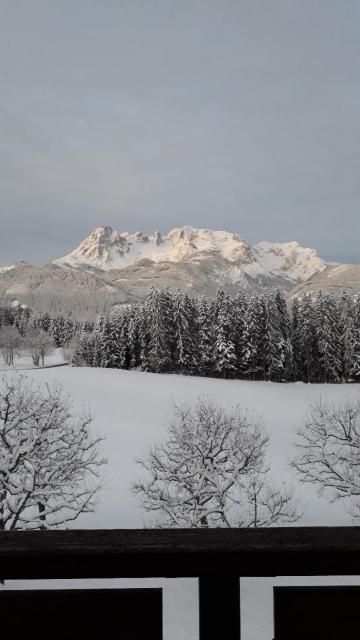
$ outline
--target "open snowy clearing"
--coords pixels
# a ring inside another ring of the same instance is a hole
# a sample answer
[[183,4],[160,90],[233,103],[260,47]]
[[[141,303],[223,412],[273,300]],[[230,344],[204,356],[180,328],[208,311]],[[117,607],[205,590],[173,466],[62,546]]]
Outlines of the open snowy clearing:
[[[360,392],[360,385],[305,385],[301,383],[282,385],[276,383],[231,381],[168,375],[160,375],[118,370],[62,367],[54,369],[36,370],[25,372],[30,379],[38,383],[57,381],[63,385],[65,391],[71,394],[77,407],[90,408],[94,416],[94,428],[106,438],[103,449],[109,460],[106,483],[101,495],[98,513],[82,516],[73,526],[85,528],[122,528],[143,527],[145,520],[130,491],[131,484],[139,472],[135,460],[152,444],[162,438],[166,431],[166,421],[174,401],[190,400],[200,394],[209,394],[217,401],[226,405],[238,403],[244,408],[262,415],[271,438],[269,450],[272,474],[278,481],[285,480],[294,486],[304,515],[299,525],[353,524],[351,517],[346,513],[341,503],[329,505],[325,499],[319,499],[312,487],[299,485],[295,474],[288,466],[288,460],[293,456],[295,435],[310,402],[320,395],[325,399],[337,400],[345,396],[357,396]],[[164,637],[168,640],[197,640],[197,609],[196,605],[197,587],[195,580],[146,581],[146,586],[164,585]],[[290,579],[247,579],[242,581],[242,619],[244,640],[269,640],[273,637],[271,592],[273,584],[290,583]],[[139,585],[139,580],[106,581],[111,587],[116,584]],[[299,578],[296,584],[324,583],[324,578],[316,580]],[[336,583],[360,583],[358,578],[335,578]],[[100,584],[104,585],[104,581],[93,581],[94,586]]]
[[68,357],[63,348],[55,348],[50,354],[46,355],[44,368],[40,365],[34,367],[33,361],[30,355],[25,353],[16,354],[14,360],[14,365],[9,366],[5,362],[3,358],[0,358],[0,371],[1,375],[7,372],[15,370],[16,371],[24,371],[34,369],[42,369],[52,367],[58,367],[68,365]]

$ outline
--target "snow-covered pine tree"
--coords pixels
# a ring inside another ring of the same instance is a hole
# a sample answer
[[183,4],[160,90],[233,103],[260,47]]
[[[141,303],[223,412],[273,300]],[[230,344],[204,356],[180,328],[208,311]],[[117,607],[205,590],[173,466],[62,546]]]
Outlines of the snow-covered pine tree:
[[293,375],[293,353],[291,341],[291,325],[289,309],[283,293],[278,289],[275,293],[275,303],[276,303],[279,315],[279,323],[284,345],[284,363],[282,376],[284,380],[288,381],[292,379]]
[[314,306],[310,295],[305,295],[302,299],[299,308],[299,340],[300,364],[302,371],[302,378],[305,383],[314,382],[318,380],[319,372],[318,357],[316,337],[316,319]]
[[171,297],[167,291],[162,289],[158,290],[151,288],[144,306],[144,312],[146,320],[146,330],[148,337],[148,341],[146,359],[146,364],[147,370],[158,373],[171,371],[173,367],[173,361],[172,357],[173,349],[173,329],[171,317]]
[[94,366],[94,349],[95,345],[94,340],[94,333],[87,331],[83,328],[82,328],[77,337],[75,351],[71,359],[71,364],[74,366],[87,366],[91,367]]
[[145,371],[149,371],[150,369],[149,355],[150,351],[150,320],[147,314],[147,300],[145,300],[140,307],[139,312],[139,334],[140,356],[140,360],[141,368]]
[[199,366],[198,337],[198,329],[195,304],[189,296],[179,290],[173,297],[172,305],[173,313],[174,341],[174,368],[182,373],[196,373]]
[[234,327],[234,332],[235,348],[237,363],[237,373],[240,377],[244,372],[244,365],[243,361],[245,342],[245,321],[247,305],[247,301],[243,293],[239,292],[233,301]]
[[99,314],[99,315],[95,324],[93,335],[94,346],[93,357],[93,367],[101,367],[103,347],[103,342],[105,322],[106,321],[105,317],[103,313]]
[[23,337],[25,336],[27,326],[29,322],[30,316],[31,315],[30,310],[26,307],[27,308],[18,307],[16,315],[15,313],[14,321],[14,325],[17,329],[20,335]]
[[335,299],[328,295],[324,296],[320,293],[317,299],[316,306],[316,330],[317,346],[319,353],[319,361],[321,372],[321,377],[323,382],[337,382],[341,379],[342,365],[341,336],[339,315]]
[[352,331],[352,353],[353,359],[351,371],[351,377],[357,381],[360,381],[360,298],[358,298],[354,306],[353,320]]
[[283,376],[285,368],[286,348],[286,344],[281,327],[281,318],[280,313],[275,296],[273,292],[268,292],[262,296],[262,303],[265,322],[265,330],[263,336],[263,346],[264,364],[265,368],[264,372],[266,380],[280,381]]
[[218,289],[215,305],[214,332],[214,370],[217,375],[227,378],[235,377],[237,368],[237,359],[235,345],[235,334],[233,304],[229,295],[221,289]]
[[67,318],[64,320],[63,333],[63,341],[62,346],[69,346],[69,344],[76,332],[76,325],[73,320],[69,319],[71,318]]
[[292,302],[291,306],[290,337],[292,353],[292,380],[301,380],[302,378],[303,370],[301,358],[301,348],[300,325],[300,307],[298,298],[295,297]]
[[339,327],[341,338],[341,348],[342,370],[342,379],[346,382],[350,378],[353,365],[353,334],[354,312],[354,305],[351,297],[344,291],[339,303]]
[[243,349],[242,364],[242,370],[245,377],[252,379],[263,379],[265,370],[263,348],[263,339],[265,328],[263,304],[261,296],[254,292],[249,299],[245,312],[244,319]]
[[52,318],[49,328],[49,334],[53,337],[55,345],[58,348],[64,345],[66,341],[67,333],[67,326],[65,318],[62,314],[58,314],[58,315]]
[[106,368],[119,368],[119,327],[117,317],[113,314],[104,319],[101,338],[99,345],[100,362],[100,366]]
[[139,305],[132,305],[132,306],[129,312],[128,333],[128,341],[129,363],[129,368],[134,369],[140,366],[141,362],[140,328],[141,326],[141,311]]
[[128,369],[130,365],[129,332],[130,312],[129,307],[124,307],[121,311],[117,316],[118,329],[119,335],[119,364],[120,368],[124,369]]
[[198,301],[198,325],[199,333],[198,337],[199,351],[199,374],[206,376],[212,375],[214,363],[214,345],[213,310],[213,303],[203,296]]

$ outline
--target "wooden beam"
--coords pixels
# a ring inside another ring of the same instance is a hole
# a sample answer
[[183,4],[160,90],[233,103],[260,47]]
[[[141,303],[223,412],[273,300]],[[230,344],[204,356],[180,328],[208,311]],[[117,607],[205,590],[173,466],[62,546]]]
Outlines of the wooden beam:
[[214,574],[246,576],[303,575],[360,575],[360,527],[294,527],[265,529],[109,530],[20,531],[0,533],[0,578],[11,579],[62,578],[163,577],[196,577]]
[[200,576],[199,581],[199,640],[218,640],[222,638],[229,640],[240,640],[240,582],[239,577],[230,575],[212,575],[208,576]]

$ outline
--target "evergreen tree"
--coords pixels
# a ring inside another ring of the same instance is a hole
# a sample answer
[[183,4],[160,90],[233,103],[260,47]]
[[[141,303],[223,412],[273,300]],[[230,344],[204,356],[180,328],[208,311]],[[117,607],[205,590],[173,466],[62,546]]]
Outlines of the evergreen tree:
[[166,290],[157,290],[151,288],[145,304],[145,312],[148,325],[149,342],[148,346],[147,363],[149,370],[158,373],[171,371],[173,367],[172,355],[173,349],[173,329],[171,319],[171,298]]
[[233,310],[233,305],[229,295],[221,289],[218,290],[215,306],[214,341],[214,370],[216,374],[226,378],[235,376],[237,367],[237,361],[235,345],[235,336]]
[[198,337],[199,351],[199,373],[202,375],[208,376],[213,373],[214,359],[214,348],[213,313],[213,304],[204,297],[201,297],[198,302],[198,327],[199,333]]
[[149,319],[147,315],[147,304],[145,303],[141,305],[138,318],[139,322],[139,337],[140,359],[141,366],[144,371],[150,371],[150,362],[149,358],[150,348],[150,324]]
[[94,350],[95,346],[94,339],[94,333],[86,331],[82,329],[79,334],[76,343],[76,347],[70,363],[74,366],[94,366]]
[[353,354],[352,366],[350,374],[356,381],[360,381],[360,298],[358,298],[354,308],[353,320],[352,331],[352,356]]
[[302,363],[301,342],[301,336],[300,307],[298,298],[294,298],[291,307],[290,337],[292,353],[292,373],[291,378],[295,380],[301,380],[303,371]]
[[53,337],[55,345],[58,348],[64,345],[66,341],[67,335],[67,324],[65,319],[63,315],[59,314],[52,318],[49,328],[49,334]]
[[238,376],[244,373],[244,365],[243,361],[245,342],[245,323],[247,304],[244,294],[241,292],[238,293],[233,302],[233,311],[235,348],[237,364],[236,367]]
[[129,337],[129,331],[130,313],[128,309],[124,309],[117,317],[119,337],[119,351],[118,355],[120,368],[124,369],[128,369],[130,366],[130,360]]
[[291,341],[291,326],[290,315],[288,305],[284,296],[280,290],[277,290],[275,294],[275,303],[277,307],[279,319],[279,327],[282,338],[283,360],[283,365],[282,376],[284,380],[288,381],[292,379],[294,362],[293,361],[293,353]]
[[75,334],[76,330],[76,326],[74,322],[69,318],[68,318],[64,320],[63,330],[62,345],[69,346],[70,341],[71,341]]
[[259,295],[254,293],[251,297],[246,308],[244,318],[243,350],[242,363],[242,369],[245,376],[251,379],[263,379],[265,370],[263,350],[263,337],[265,329],[263,304]]
[[352,370],[354,357],[353,348],[353,334],[354,312],[354,306],[351,297],[344,292],[339,304],[339,326],[341,338],[342,379],[346,382],[349,378]]
[[329,296],[322,296],[320,293],[317,299],[316,308],[316,329],[317,345],[319,353],[319,362],[321,370],[321,375],[323,382],[337,382],[340,380],[342,368],[341,349],[341,342],[340,325],[338,311],[335,300]]
[[263,310],[263,314],[265,329],[262,338],[262,349],[264,361],[264,373],[265,379],[269,380],[280,381],[284,372],[286,347],[284,338],[281,329],[280,314],[273,291],[265,295],[261,296],[261,302]]
[[134,369],[141,365],[141,361],[140,329],[141,323],[140,324],[141,315],[140,310],[138,305],[133,305],[129,313],[128,334],[129,369]]
[[299,307],[299,338],[300,360],[302,371],[302,377],[303,381],[308,382],[316,381],[318,376],[318,358],[316,338],[316,322],[315,311],[311,297],[309,295],[305,295]]
[[100,358],[100,366],[106,368],[119,368],[120,365],[119,360],[119,324],[115,315],[112,315],[104,319],[104,323],[103,321],[101,336],[99,336],[99,342],[98,347]]
[[199,366],[198,341],[198,337],[196,313],[196,308],[192,300],[188,295],[178,291],[174,297],[172,306],[173,312],[174,342],[174,364],[176,369],[183,373],[196,373]]
[[104,330],[106,320],[104,314],[101,313],[98,317],[94,328],[93,337],[94,341],[93,358],[93,367],[101,367],[102,359],[103,340],[104,334],[105,328]]
[[25,336],[27,326],[29,322],[30,316],[30,310],[26,307],[19,306],[15,315],[14,320],[14,325],[17,329],[20,335],[23,337]]

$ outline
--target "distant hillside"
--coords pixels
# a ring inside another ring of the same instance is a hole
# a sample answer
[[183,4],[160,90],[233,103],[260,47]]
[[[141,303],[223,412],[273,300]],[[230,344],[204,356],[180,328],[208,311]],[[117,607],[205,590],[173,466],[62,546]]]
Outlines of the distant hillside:
[[324,294],[329,294],[336,297],[341,296],[343,292],[353,296],[360,296],[360,265],[337,265],[335,266],[328,266],[324,271],[315,274],[307,280],[292,289],[289,294],[290,297],[301,297],[308,293],[313,297],[317,296],[320,291]]

